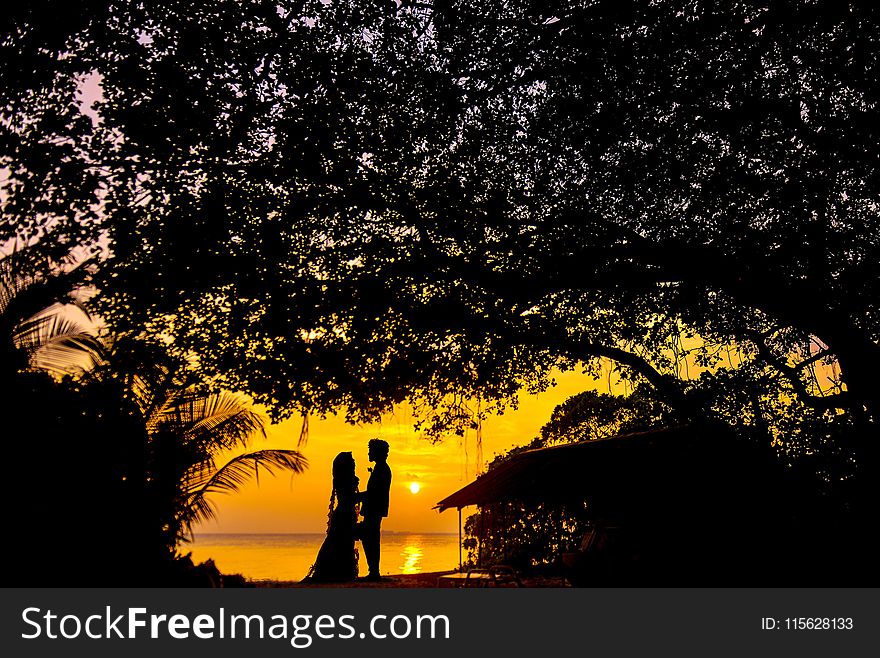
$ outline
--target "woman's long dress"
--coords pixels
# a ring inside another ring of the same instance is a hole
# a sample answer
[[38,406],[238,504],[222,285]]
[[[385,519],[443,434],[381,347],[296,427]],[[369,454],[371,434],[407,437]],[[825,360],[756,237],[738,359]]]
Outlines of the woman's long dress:
[[355,545],[355,528],[357,520],[355,486],[353,490],[342,492],[337,491],[337,503],[331,515],[326,537],[321,547],[307,580],[317,582],[348,582],[356,579],[358,572],[358,555]]

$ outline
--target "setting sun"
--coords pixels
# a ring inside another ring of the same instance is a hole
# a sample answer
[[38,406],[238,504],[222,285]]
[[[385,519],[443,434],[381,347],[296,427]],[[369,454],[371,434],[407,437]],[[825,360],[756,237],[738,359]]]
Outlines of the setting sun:
[[420,486],[418,482],[413,482],[409,485],[409,489],[412,494],[418,494],[420,490]]

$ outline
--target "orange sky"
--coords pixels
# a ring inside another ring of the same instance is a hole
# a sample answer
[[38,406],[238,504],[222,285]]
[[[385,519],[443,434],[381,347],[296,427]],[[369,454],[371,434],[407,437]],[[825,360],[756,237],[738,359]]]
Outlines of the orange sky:
[[[368,477],[367,441],[375,436],[390,443],[389,463],[393,474],[389,516],[383,524],[383,531],[457,532],[457,515],[454,510],[440,514],[431,508],[435,503],[475,479],[475,437],[473,431],[467,436],[468,467],[459,437],[451,437],[436,446],[416,436],[409,418],[402,412],[373,425],[352,426],[337,417],[310,420],[308,443],[302,450],[310,461],[310,467],[304,474],[296,476],[261,477],[259,485],[252,483],[237,494],[213,496],[218,509],[217,520],[200,525],[195,532],[269,533],[325,532],[331,483],[331,462],[339,451],[353,451],[362,490]],[[488,463],[494,455],[530,441],[549,418],[554,407],[575,393],[594,388],[608,392],[607,380],[599,383],[577,371],[556,375],[557,386],[538,396],[522,395],[519,409],[489,418],[482,427],[483,460]],[[253,447],[296,448],[301,420],[296,419],[271,427],[267,441],[256,441]],[[414,481],[419,482],[421,489],[418,494],[411,493],[408,486]]]

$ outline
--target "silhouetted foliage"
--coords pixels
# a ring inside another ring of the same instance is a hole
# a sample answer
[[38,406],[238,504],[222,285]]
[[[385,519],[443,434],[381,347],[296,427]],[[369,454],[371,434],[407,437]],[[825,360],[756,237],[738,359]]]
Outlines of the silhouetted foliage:
[[[422,3],[355,0],[345,3],[223,0],[214,4],[94,2],[91,16],[51,29],[42,15],[21,10],[9,13],[3,76],[14,81],[2,97],[0,168],[6,171],[0,241],[36,239],[55,263],[78,246],[99,253],[102,238],[112,253],[98,273],[101,311],[118,331],[149,336],[182,360],[197,355],[197,375],[249,393],[277,419],[302,410],[320,414],[344,408],[350,420],[372,420],[406,398],[414,402],[428,437],[474,422],[473,398],[481,413],[510,402],[519,388],[544,389],[552,368],[583,366],[598,375],[602,360],[612,360],[619,378],[649,383],[677,419],[714,426],[778,449],[847,493],[845,507],[868,521],[879,500],[875,423],[880,403],[878,328],[878,162],[878,10],[866,3],[796,0],[777,2],[536,2],[532,0]],[[95,122],[81,114],[76,81],[87,74],[102,81]]]
[[[593,521],[594,514],[585,495],[581,500],[571,500],[564,503],[524,503],[515,501],[493,504],[468,517],[465,524],[465,546],[470,564],[509,564],[521,569],[559,569],[560,553],[577,550],[582,537]],[[555,408],[549,420],[541,429],[540,435],[527,444],[512,449],[494,459],[488,466],[489,471],[512,456],[528,450],[575,442],[609,438],[617,435],[654,429],[675,424],[675,417],[648,385],[642,385],[627,396],[623,396],[587,391],[573,396]]]
[[306,467],[306,459],[297,451],[285,449],[250,450],[252,437],[265,434],[267,420],[253,409],[244,397],[223,391],[212,391],[193,383],[186,363],[169,357],[159,349],[120,339],[111,349],[105,361],[74,384],[73,394],[88,411],[91,423],[81,433],[105,438],[100,446],[107,461],[100,469],[107,486],[104,495],[112,495],[117,514],[107,516],[117,519],[118,543],[127,559],[138,555],[144,572],[129,577],[147,583],[149,577],[171,577],[173,573],[165,574],[166,564],[173,560],[181,543],[190,540],[193,524],[213,517],[214,509],[208,495],[235,492],[244,483],[261,472],[267,476],[283,469],[297,474]]
[[[563,573],[562,555],[580,551],[582,540],[591,529],[610,527],[613,539],[603,553],[584,556],[580,571],[568,572],[576,583],[594,585],[726,585],[764,584],[791,585],[803,582],[808,570],[810,583],[862,583],[870,556],[858,546],[859,528],[852,521],[851,469],[838,450],[814,444],[823,440],[819,428],[802,419],[795,445],[807,437],[814,445],[803,454],[784,453],[786,468],[767,446],[756,441],[747,428],[732,436],[711,426],[699,426],[695,441],[686,451],[678,450],[674,434],[656,433],[648,454],[629,449],[624,464],[610,456],[625,449],[637,434],[675,426],[676,414],[657,399],[655,391],[644,384],[625,397],[589,391],[573,396],[557,407],[537,438],[528,445],[512,449],[489,464],[489,473],[524,451],[605,439],[616,445],[603,452],[591,452],[593,463],[559,473],[545,462],[529,471],[506,471],[500,482],[520,478],[518,491],[525,487],[526,497],[488,501],[464,523],[469,564],[509,564],[523,570]],[[542,489],[545,478],[566,480],[565,496]],[[735,419],[728,419],[727,427],[736,427]],[[834,438],[845,441],[845,431]]]
[[244,397],[195,385],[186,363],[166,356],[159,348],[124,339],[109,347],[82,310],[60,304],[66,284],[72,284],[70,271],[38,276],[20,268],[27,254],[18,252],[0,261],[0,325],[4,357],[0,371],[0,403],[8,439],[7,456],[14,465],[34,464],[36,468],[15,468],[2,479],[3,498],[12,502],[8,525],[27,547],[17,558],[16,582],[29,585],[184,584],[189,570],[177,554],[178,546],[190,538],[193,524],[212,517],[214,510],[207,495],[232,492],[262,470],[267,475],[282,469],[301,473],[307,462],[297,451],[273,449],[233,454],[249,447],[252,435],[265,433],[266,419],[252,409]]
[[28,270],[41,275],[54,269],[73,252],[80,260],[100,251],[100,204],[108,182],[107,137],[84,112],[81,84],[93,71],[90,28],[107,20],[108,2],[90,0],[67,6],[43,0],[10,6],[0,19],[0,193],[0,256],[8,254],[11,249],[35,245]]
[[[458,422],[461,398],[507,399],[523,383],[541,389],[549,367],[612,358],[626,375],[650,381],[671,404],[693,419],[716,415],[689,391],[680,356],[716,368],[731,344],[760,378],[818,410],[872,416],[876,356],[873,216],[875,164],[862,145],[872,142],[875,84],[871,9],[860,5],[796,2],[763,6],[733,1],[701,9],[685,2],[637,3],[624,9],[608,3],[387,3],[366,1],[343,4],[253,2],[244,13],[223,2],[204,7],[119,4],[94,41],[105,101],[98,108],[106,129],[119,131],[113,158],[115,182],[104,201],[116,262],[103,276],[104,312],[118,323],[174,337],[175,349],[198,352],[205,372],[220,373],[282,417],[296,408],[321,412],[347,406],[352,419],[370,419],[410,395],[436,410],[437,429]],[[809,375],[823,360],[839,369],[827,380]]]

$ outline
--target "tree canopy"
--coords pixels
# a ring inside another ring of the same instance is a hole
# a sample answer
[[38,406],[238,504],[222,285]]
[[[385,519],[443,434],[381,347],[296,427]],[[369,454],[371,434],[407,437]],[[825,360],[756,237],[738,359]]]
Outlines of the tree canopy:
[[[59,45],[35,48],[57,73],[30,81],[33,103],[7,106],[6,133],[25,144],[24,117],[40,117],[39,90],[46,87],[74,115],[77,75],[99,76],[102,93],[96,122],[70,117],[82,132],[58,139],[45,127],[39,144],[81,144],[85,156],[52,159],[101,176],[66,186],[83,192],[77,207],[84,217],[100,206],[101,222],[84,219],[75,226],[98,227],[112,254],[97,274],[103,314],[122,330],[143,332],[197,357],[205,374],[253,395],[280,418],[298,409],[325,412],[346,406],[353,421],[369,419],[408,397],[435,411],[434,431],[461,421],[465,399],[508,400],[520,386],[546,387],[550,368],[612,359],[623,376],[649,381],[684,419],[718,418],[720,406],[739,406],[742,423],[778,438],[790,429],[783,418],[805,417],[822,425],[871,423],[877,412],[877,159],[877,10],[861,2],[636,2],[345,2],[254,0],[248,3],[95,3],[92,21],[72,23]],[[43,180],[32,162],[12,169],[3,218],[20,224],[25,201],[43,198],[18,180]],[[4,47],[25,55],[33,40],[4,41]],[[30,218],[64,213],[53,207]]]

